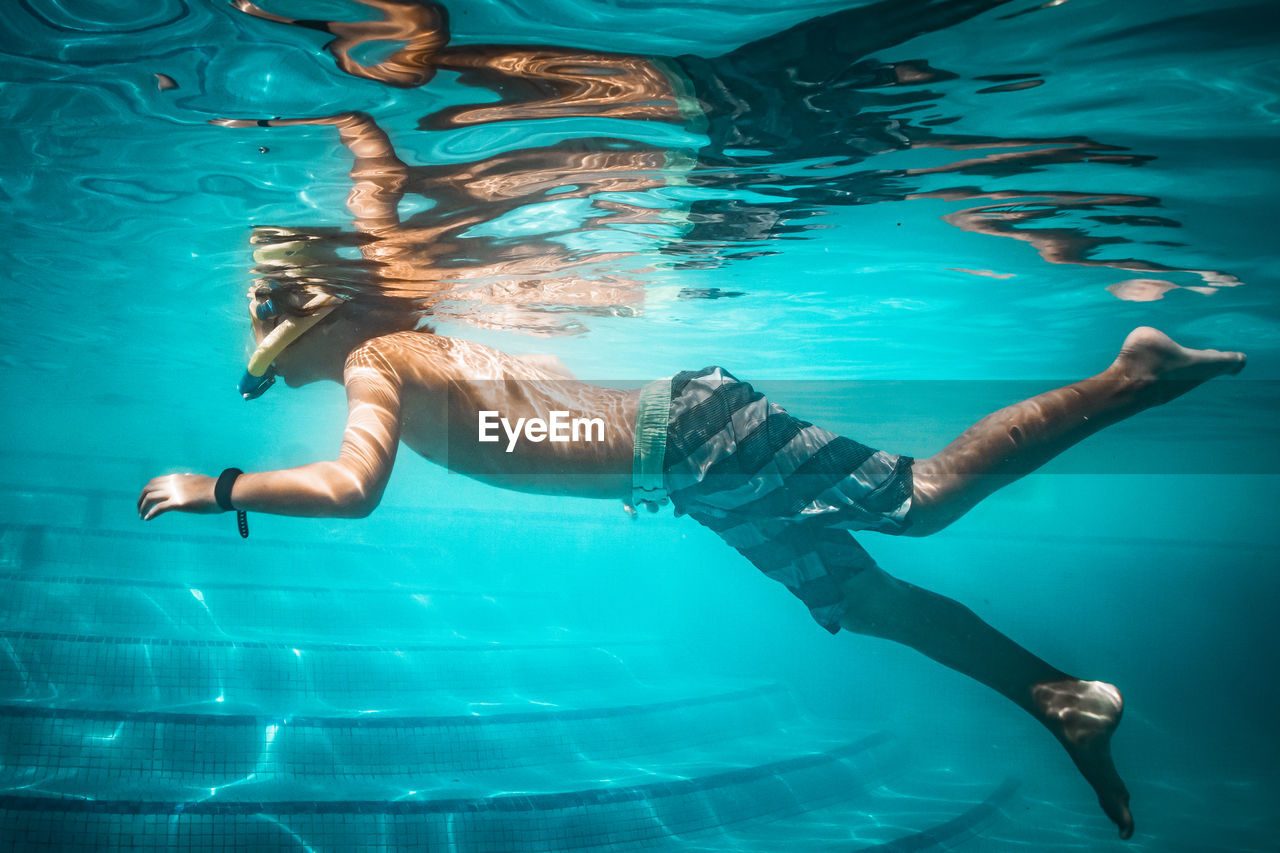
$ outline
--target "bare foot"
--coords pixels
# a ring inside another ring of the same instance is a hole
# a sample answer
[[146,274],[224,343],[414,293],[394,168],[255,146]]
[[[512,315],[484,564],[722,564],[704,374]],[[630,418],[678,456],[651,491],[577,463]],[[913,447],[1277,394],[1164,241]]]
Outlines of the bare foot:
[[1150,327],[1138,327],[1127,336],[1112,369],[1120,372],[1127,378],[1161,396],[1170,399],[1209,379],[1222,374],[1235,374],[1244,368],[1247,359],[1243,353],[1212,350],[1194,350],[1179,345],[1162,332]]
[[1079,770],[1093,788],[1105,813],[1119,828],[1120,838],[1127,839],[1133,835],[1134,823],[1128,806],[1129,794],[1114,765],[1109,746],[1111,737],[1119,723],[1123,712],[1123,700],[1117,688],[1104,682],[1071,679],[1062,681],[1038,684],[1032,688],[1033,700],[1040,711],[1040,719],[1054,734],[1063,745]]

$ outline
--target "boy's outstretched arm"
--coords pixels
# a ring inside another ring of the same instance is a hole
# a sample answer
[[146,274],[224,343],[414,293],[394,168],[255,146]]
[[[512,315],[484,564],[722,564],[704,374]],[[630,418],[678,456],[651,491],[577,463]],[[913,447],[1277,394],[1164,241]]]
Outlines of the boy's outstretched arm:
[[[378,505],[393,466],[400,435],[400,386],[393,373],[373,366],[357,353],[348,361],[344,374],[350,411],[338,460],[318,462],[291,469],[242,474],[234,483],[230,500],[235,509],[286,515],[317,517],[365,517]],[[217,478],[198,474],[175,474],[154,478],[144,487],[137,503],[141,519],[150,520],[166,512],[221,513],[213,494]]]

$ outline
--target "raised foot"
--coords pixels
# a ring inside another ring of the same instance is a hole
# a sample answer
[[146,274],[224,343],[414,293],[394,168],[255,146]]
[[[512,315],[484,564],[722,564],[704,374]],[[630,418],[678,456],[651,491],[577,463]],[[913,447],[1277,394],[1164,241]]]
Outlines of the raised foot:
[[1127,336],[1113,367],[1120,370],[1126,377],[1143,384],[1162,382],[1186,386],[1181,391],[1218,375],[1238,373],[1246,365],[1246,356],[1240,352],[1189,349],[1178,344],[1167,335],[1151,327],[1138,327]]
[[1061,681],[1038,684],[1032,690],[1032,697],[1040,713],[1040,719],[1060,741],[1087,782],[1092,786],[1105,813],[1118,826],[1121,839],[1130,839],[1134,830],[1134,822],[1128,806],[1129,794],[1115,767],[1110,751],[1110,740],[1121,719],[1123,711],[1123,700],[1117,688],[1104,682],[1069,679]]

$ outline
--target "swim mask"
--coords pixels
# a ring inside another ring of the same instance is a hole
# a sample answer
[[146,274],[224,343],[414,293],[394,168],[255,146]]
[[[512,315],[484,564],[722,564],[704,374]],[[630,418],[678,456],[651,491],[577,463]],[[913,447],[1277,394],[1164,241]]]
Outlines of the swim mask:
[[[342,298],[329,293],[318,293],[302,306],[303,316],[284,315],[271,296],[259,296],[256,290],[250,292],[250,317],[255,329],[263,333],[263,337],[249,360],[247,369],[238,386],[239,393],[247,400],[258,398],[274,383],[276,374],[273,362],[286,348],[323,319],[343,302]],[[265,322],[276,317],[282,318],[276,326],[268,331]]]

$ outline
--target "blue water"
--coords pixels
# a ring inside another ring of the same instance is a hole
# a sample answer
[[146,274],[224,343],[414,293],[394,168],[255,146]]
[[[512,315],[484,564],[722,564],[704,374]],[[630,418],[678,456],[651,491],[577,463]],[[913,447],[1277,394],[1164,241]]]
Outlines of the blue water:
[[[7,434],[0,496],[0,836],[12,849],[533,850],[539,849],[1092,850],[1121,844],[1056,743],[1001,698],[900,646],[821,631],[798,602],[690,520],[663,514],[630,522],[617,504],[501,492],[402,454],[380,509],[361,522],[253,516],[247,543],[226,516],[168,515],[144,527],[133,510],[138,488],[161,472],[277,469],[333,456],[346,410],[337,384],[279,387],[248,405],[233,390],[249,350],[244,295],[254,276],[250,226],[351,231],[349,158],[331,127],[222,128],[209,119],[370,113],[410,166],[485,170],[529,184],[509,202],[461,206],[476,222],[450,237],[451,286],[428,317],[437,331],[520,353],[553,353],[581,377],[630,384],[702,364],[724,363],[800,415],[873,446],[925,457],[990,409],[1105,367],[1129,328],[1153,324],[1188,344],[1247,350],[1248,370],[1097,435],[931,539],[859,538],[889,572],[955,598],[1059,668],[1120,685],[1128,705],[1113,747],[1139,826],[1129,850],[1274,850],[1280,743],[1273,731],[1279,588],[1274,517],[1280,329],[1269,213],[1280,188],[1275,4],[1077,0],[973,5],[971,17],[918,9],[901,39],[884,38],[909,4],[869,7],[849,76],[786,89],[812,56],[776,52],[759,61],[776,133],[732,141],[699,122],[545,116],[447,128],[431,117],[464,104],[506,103],[445,71],[421,88],[397,89],[342,73],[321,49],[326,35],[249,18],[220,3],[21,0],[0,25],[6,304],[0,323]],[[637,54],[716,56],[848,4],[515,2],[451,3],[453,43],[563,46]],[[553,260],[538,280],[579,279],[604,298],[489,299],[493,263],[520,260],[529,245]],[[562,159],[537,167],[529,151],[605,137],[660,155],[609,171],[614,186]],[[281,3],[278,14],[359,20],[353,2]],[[444,203],[411,193],[400,212],[428,225]]]

